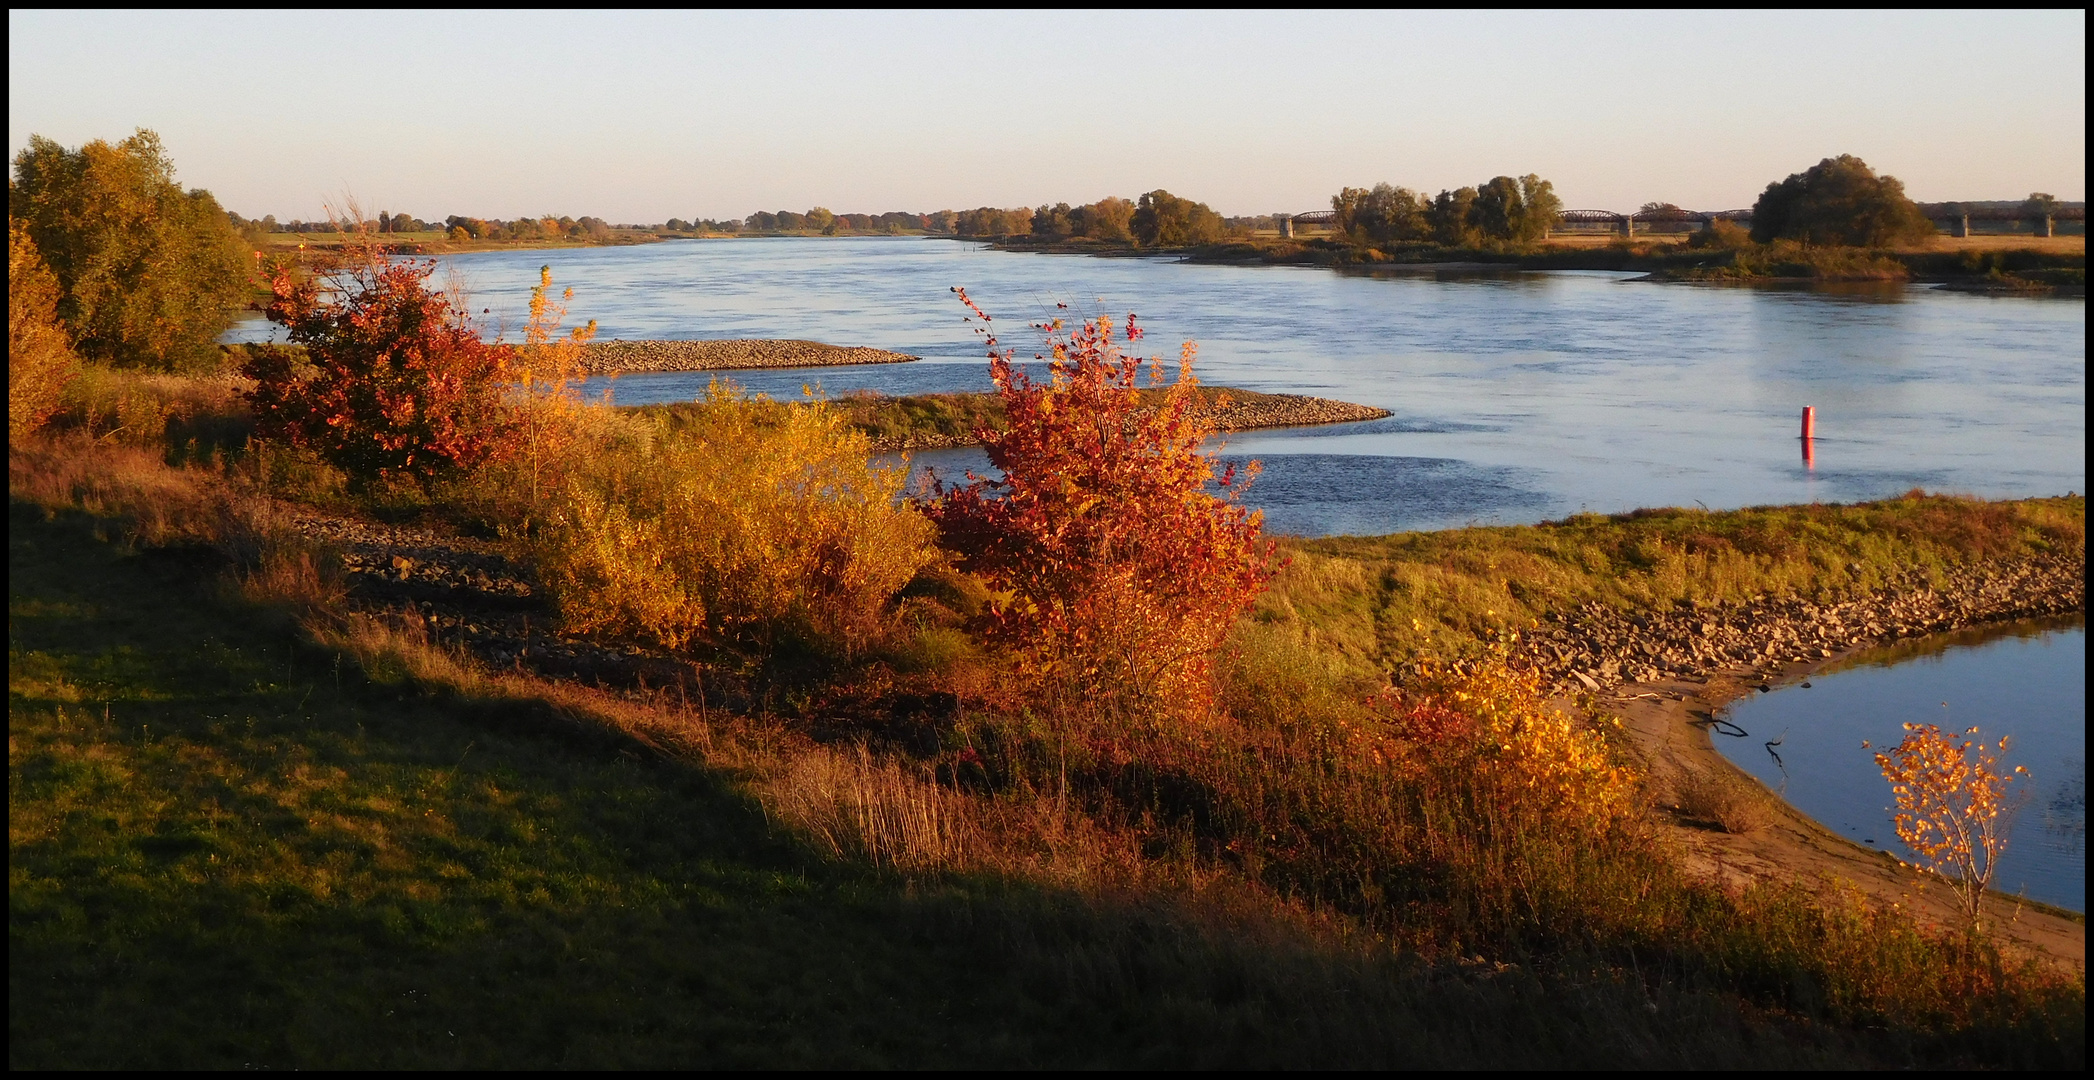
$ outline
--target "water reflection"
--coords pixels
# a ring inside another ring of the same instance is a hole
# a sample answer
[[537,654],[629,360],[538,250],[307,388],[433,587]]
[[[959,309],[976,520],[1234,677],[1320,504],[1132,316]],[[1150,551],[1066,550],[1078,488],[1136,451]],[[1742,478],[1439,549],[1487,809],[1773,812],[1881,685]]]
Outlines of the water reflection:
[[1904,722],[1934,722],[1951,731],[1978,725],[1988,740],[2012,736],[2005,765],[2027,765],[2031,776],[2016,785],[2023,809],[1996,879],[1996,888],[2077,910],[2085,910],[2085,616],[1958,632],[1873,651],[1802,684],[1736,701],[1721,718],[1747,737],[1714,740],[1725,755],[1824,825],[1865,844],[1891,846],[1890,791],[1862,740],[1886,747],[1900,741]]

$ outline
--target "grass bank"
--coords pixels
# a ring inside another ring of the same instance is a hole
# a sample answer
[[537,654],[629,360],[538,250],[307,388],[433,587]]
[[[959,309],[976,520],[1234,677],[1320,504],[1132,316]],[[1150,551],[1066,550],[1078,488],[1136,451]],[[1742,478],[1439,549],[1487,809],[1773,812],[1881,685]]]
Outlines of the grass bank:
[[[863,391],[833,399],[830,404],[852,428],[868,436],[877,451],[949,447],[975,444],[978,430],[1001,431],[1008,425],[1001,397],[994,393],[958,393],[891,396]],[[1227,387],[1200,386],[1198,412],[1213,419],[1219,431],[1359,421],[1387,416],[1386,410],[1300,395],[1264,393]],[[702,401],[632,407],[633,412],[660,419],[674,429],[685,425],[706,410]],[[1147,389],[1139,391],[1145,403],[1160,404],[1167,390]]]
[[1715,607],[1792,596],[1827,605],[1890,589],[1940,587],[1956,567],[2085,551],[2085,496],[1998,501],[1924,495],[1916,491],[1901,498],[1849,505],[1821,504],[1722,511],[1663,509],[1616,515],[1585,514],[1541,525],[1289,541],[1294,559],[1256,610],[1255,622],[1287,631],[1362,666],[1387,670],[1421,655],[1472,656],[1488,641],[1596,605],[1619,613],[1669,612],[1679,607]]
[[[1111,721],[1012,688],[1023,673],[983,634],[983,589],[945,563],[927,564],[891,609],[864,613],[871,637],[819,664],[774,663],[737,710],[701,694],[737,657],[700,638],[674,657],[701,678],[666,692],[545,677],[519,654],[429,635],[447,600],[402,591],[420,571],[407,560],[315,544],[288,524],[290,502],[355,526],[378,516],[483,531],[522,560],[543,549],[486,525],[498,476],[421,489],[357,488],[243,435],[230,385],[100,373],[49,438],[10,450],[11,1061],[18,1065],[2076,1065],[2084,1061],[2084,979],[1965,946],[1893,907],[1797,881],[1736,890],[1688,873],[1648,824],[1652,792],[1605,717],[1565,718],[1518,672],[1415,663],[1481,655],[1493,634],[1581,604],[1635,611],[1685,600],[1862,589],[1894,572],[1957,567],[2085,543],[2083,501],[1986,503],[1916,497],[1865,506],[1645,513],[1543,526],[1307,542],[1239,631],[1217,674],[1220,711],[1198,724]],[[782,409],[662,410],[663,428],[682,426],[755,441]],[[634,457],[620,507],[680,499],[689,473]],[[414,579],[445,597],[490,589],[480,572]],[[639,637],[604,636],[597,646],[639,655]]]
[[821,748],[686,710],[496,674],[368,623],[313,635],[249,572],[247,589],[208,548],[139,546],[121,519],[10,503],[10,1064],[14,1068],[1375,1066],[1853,1066],[1911,1047],[1810,1030],[1686,987],[1643,984],[1603,964],[1553,970],[1406,959],[1254,893],[1061,886],[989,873],[904,875],[792,830],[774,774],[821,759]]
[[1402,272],[1407,268],[1467,270],[1600,270],[1645,272],[1660,280],[1750,284],[1920,281],[1942,283],[1968,289],[2050,295],[2084,295],[2086,252],[2043,247],[1968,249],[1869,249],[1802,245],[1786,242],[1710,248],[1692,248],[1684,235],[1664,239],[1614,240],[1593,244],[1540,244],[1470,247],[1411,241],[1373,248],[1334,237],[1244,238],[1178,249],[1144,249],[1125,242],[1004,240],[996,245],[1007,250],[1123,256],[1173,255],[1191,262],[1255,265],[1317,265],[1349,270]]

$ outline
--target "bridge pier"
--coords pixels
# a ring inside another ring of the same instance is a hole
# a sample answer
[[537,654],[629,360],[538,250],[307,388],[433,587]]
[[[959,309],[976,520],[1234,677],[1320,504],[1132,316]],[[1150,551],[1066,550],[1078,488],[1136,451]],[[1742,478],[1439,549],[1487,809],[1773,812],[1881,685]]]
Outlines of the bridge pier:
[[1971,235],[1970,228],[1970,217],[1966,212],[1953,219],[1951,227],[1951,234],[1956,237],[1967,238]]
[[2054,236],[2054,215],[2044,214],[2039,222],[2037,235],[2048,239]]
[[1291,215],[1279,215],[1277,221],[1278,230],[1281,237],[1287,239],[1294,239],[1294,224]]
[[1622,220],[1623,236],[1628,239],[1633,239],[1635,235],[1635,223],[1633,215],[1625,215]]

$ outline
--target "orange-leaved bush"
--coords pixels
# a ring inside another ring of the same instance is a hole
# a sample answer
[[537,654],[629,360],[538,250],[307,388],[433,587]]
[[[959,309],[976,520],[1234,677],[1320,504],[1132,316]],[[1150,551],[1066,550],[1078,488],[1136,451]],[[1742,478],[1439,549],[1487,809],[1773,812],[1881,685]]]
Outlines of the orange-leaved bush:
[[[1008,596],[993,609],[992,634],[1016,646],[1054,709],[1125,721],[1169,714],[1200,716],[1213,704],[1212,663],[1231,627],[1276,570],[1275,545],[1260,536],[1262,516],[1240,504],[1250,477],[1201,450],[1214,428],[1198,408],[1191,343],[1183,346],[1177,378],[1157,405],[1141,400],[1141,358],[1121,355],[1106,317],[1064,334],[1060,322],[1039,325],[1052,349],[1049,381],[1036,384],[986,330],[990,318],[955,288],[981,324],[1008,422],[1004,432],[978,431],[1001,478],[969,476],[967,484],[943,491],[931,510],[946,545]],[[1148,382],[1161,384],[1161,363],[1151,359]],[[1130,315],[1126,337],[1139,338]]]
[[1981,929],[1982,900],[2006,846],[2007,785],[2028,771],[2020,765],[2004,773],[1998,764],[2010,741],[2003,736],[1994,747],[1969,737],[1980,734],[1977,726],[1965,730],[1961,740],[1940,730],[1937,725],[1904,723],[1905,737],[1896,747],[1873,756],[1893,792],[1898,808],[1892,822],[1901,841],[1920,858],[1920,868],[1948,881],[1970,932]]
[[907,470],[871,462],[869,440],[823,401],[793,405],[745,395],[717,382],[681,427],[634,416],[569,462],[537,536],[539,569],[570,631],[611,635],[664,647],[725,646],[762,656],[781,644],[850,658],[877,643],[890,627],[893,597],[935,556],[932,525],[901,497]]
[[351,257],[343,267],[300,280],[284,269],[274,275],[268,317],[288,328],[289,342],[306,348],[303,363],[293,351],[272,347],[254,350],[242,368],[256,384],[250,395],[258,434],[312,450],[360,481],[395,475],[426,481],[472,469],[508,450],[516,437],[514,411],[505,396],[513,349],[482,340],[467,316],[428,283],[435,261],[394,261],[371,252]]
[[38,429],[59,410],[63,390],[77,375],[78,361],[66,332],[56,315],[60,292],[56,279],[45,264],[23,222],[9,215],[9,322],[8,367],[9,411],[8,432],[11,445]]

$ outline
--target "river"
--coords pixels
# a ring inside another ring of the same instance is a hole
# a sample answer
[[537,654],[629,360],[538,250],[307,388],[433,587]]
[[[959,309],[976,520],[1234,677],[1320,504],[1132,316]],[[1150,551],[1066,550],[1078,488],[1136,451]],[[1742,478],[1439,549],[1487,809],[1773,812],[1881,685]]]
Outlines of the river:
[[[803,384],[898,393],[988,388],[980,347],[949,287],[962,284],[997,320],[1004,342],[1028,351],[1036,342],[1026,324],[1055,316],[1139,313],[1146,349],[1174,357],[1180,340],[1196,340],[1205,382],[1337,398],[1390,409],[1392,418],[1363,424],[1233,435],[1224,452],[1265,462],[1251,497],[1274,530],[1314,535],[1524,522],[1661,505],[1738,506],[1879,498],[1917,487],[1998,497],[2086,490],[2085,301],[1978,296],[1903,285],[1830,290],[1789,290],[1656,284],[1605,272],[1350,275],[1319,268],[1194,265],[1168,260],[1005,253],[972,243],[920,238],[809,238],[685,241],[626,247],[468,253],[448,258],[493,320],[514,332],[541,264],[575,292],[573,315],[598,320],[602,339],[778,337],[880,347],[923,356],[917,364],[733,374],[748,389],[797,396]],[[627,405],[702,394],[709,375],[648,374],[591,383]],[[1798,412],[1818,408],[1813,462],[1799,454]],[[948,473],[982,461],[978,450],[920,456]],[[261,340],[269,325],[249,322],[227,340]]]

